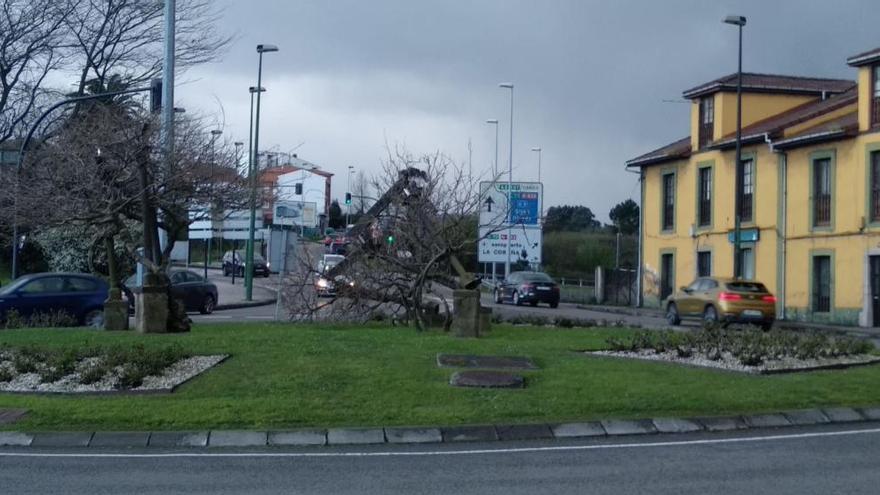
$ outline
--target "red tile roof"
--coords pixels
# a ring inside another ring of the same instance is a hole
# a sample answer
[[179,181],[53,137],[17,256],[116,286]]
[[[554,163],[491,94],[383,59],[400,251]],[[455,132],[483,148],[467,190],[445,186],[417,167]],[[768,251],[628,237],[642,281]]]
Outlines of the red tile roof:
[[872,64],[880,62],[880,48],[876,48],[850,57],[847,60],[848,65],[856,67],[864,65]]
[[[759,92],[815,95],[843,93],[857,84],[851,80],[806,77],[768,74],[748,73],[743,73],[742,87],[744,92]],[[682,92],[685,98],[691,99],[721,91],[736,91],[737,83],[737,74],[733,73]]]
[[787,137],[774,143],[774,148],[781,149],[788,149],[815,143],[829,141],[853,136],[858,133],[858,115],[856,111],[843,116],[804,130],[796,135]]

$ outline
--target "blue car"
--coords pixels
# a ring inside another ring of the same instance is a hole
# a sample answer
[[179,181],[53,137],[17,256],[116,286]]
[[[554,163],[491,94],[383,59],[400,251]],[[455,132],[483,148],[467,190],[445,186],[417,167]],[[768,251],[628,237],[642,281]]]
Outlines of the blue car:
[[103,305],[108,296],[109,286],[105,281],[92,275],[71,273],[41,273],[22,276],[7,286],[0,289],[0,322],[5,321],[7,312],[14,309],[23,319],[37,314],[63,311],[76,320],[82,326],[103,327]]

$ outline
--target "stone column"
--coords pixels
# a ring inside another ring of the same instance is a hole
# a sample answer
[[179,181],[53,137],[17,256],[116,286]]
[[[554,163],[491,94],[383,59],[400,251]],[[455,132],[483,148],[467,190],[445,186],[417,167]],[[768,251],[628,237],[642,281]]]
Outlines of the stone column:
[[135,292],[136,311],[135,312],[135,322],[136,330],[140,333],[166,333],[168,330],[167,326],[168,318],[168,297],[166,288],[155,283],[155,276],[151,274],[146,274],[143,287]]
[[120,331],[129,329],[128,309],[129,305],[127,301],[123,301],[121,297],[121,290],[117,288],[112,288],[109,292],[108,298],[104,303],[104,329],[112,331]]
[[453,291],[453,297],[454,303],[452,329],[454,333],[457,337],[479,337],[480,323],[480,292],[477,290],[457,289]]

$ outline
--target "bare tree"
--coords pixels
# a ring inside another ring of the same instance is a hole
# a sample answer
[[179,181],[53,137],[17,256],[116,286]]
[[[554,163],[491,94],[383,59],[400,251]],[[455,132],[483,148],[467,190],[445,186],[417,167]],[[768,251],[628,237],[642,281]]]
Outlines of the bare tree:
[[50,0],[0,0],[0,144],[22,131],[23,125],[32,115],[41,95],[46,77],[60,66],[64,60],[65,19],[76,6],[76,1]]
[[290,317],[296,319],[333,318],[366,319],[377,310],[410,321],[420,329],[434,317],[442,318],[447,329],[451,323],[450,301],[452,290],[468,282],[468,276],[457,261],[457,256],[475,249],[478,237],[473,219],[479,208],[478,179],[470,176],[466,169],[439,152],[417,156],[399,148],[390,151],[382,173],[371,181],[372,190],[386,191],[356,223],[346,259],[328,270],[316,263],[315,256],[302,256],[295,272],[286,279],[284,293]]
[[[148,81],[161,72],[163,42],[164,36],[162,2],[142,0],[80,0],[65,22],[77,75],[76,94],[83,94],[90,80],[96,80],[103,84],[111,75],[118,75],[130,84]],[[229,45],[231,38],[221,35],[216,26],[220,15],[215,2],[208,0],[178,0],[176,24],[176,65],[180,69],[215,60]]]

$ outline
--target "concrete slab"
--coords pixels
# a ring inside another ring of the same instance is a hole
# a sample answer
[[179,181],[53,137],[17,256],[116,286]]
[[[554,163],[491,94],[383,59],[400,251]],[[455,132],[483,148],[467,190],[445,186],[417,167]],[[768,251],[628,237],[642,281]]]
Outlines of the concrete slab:
[[540,368],[529,358],[516,356],[491,356],[469,355],[443,354],[437,354],[437,363],[439,367],[470,368],[495,369],[532,370],[536,370]]
[[870,408],[859,408],[858,411],[867,419],[873,421],[880,421],[880,407],[872,407]]
[[553,434],[556,438],[571,438],[588,437],[605,436],[606,433],[600,422],[586,422],[584,423],[568,423],[555,425],[551,426]]
[[150,432],[96,432],[93,437],[89,445],[91,447],[146,447],[150,436]]
[[267,446],[267,432],[232,430],[215,430],[210,432],[208,443],[209,447],[242,447]]
[[503,425],[495,426],[499,439],[504,440],[520,440],[543,439],[553,438],[553,433],[549,425],[545,424],[527,424],[523,425]]
[[866,420],[859,412],[851,408],[842,407],[838,408],[828,408],[821,410],[832,423],[837,423],[858,422]]
[[30,446],[51,447],[87,447],[93,435],[93,432],[39,432],[33,434],[33,439]]
[[441,428],[442,437],[444,442],[465,442],[469,441],[473,442],[490,441],[498,440],[498,436],[494,427],[490,426],[462,426],[460,427],[447,427]]
[[636,435],[657,433],[657,430],[651,420],[606,420],[600,422],[608,435]]
[[33,440],[33,436],[29,434],[18,432],[0,432],[0,446],[30,446]]
[[327,433],[327,441],[328,445],[341,445],[364,444],[380,444],[385,442],[384,430],[380,428],[374,429],[329,429]]
[[28,411],[27,409],[14,409],[0,408],[0,425],[5,424],[11,424],[16,422],[24,417]]
[[268,437],[268,444],[278,446],[321,446],[326,445],[327,439],[327,434],[325,430],[313,429],[304,429],[306,430],[283,431],[269,432]]
[[747,415],[743,417],[744,420],[747,425],[752,428],[771,428],[791,426],[791,422],[782,414],[761,414],[757,415]]
[[209,432],[205,431],[203,432],[152,432],[150,436],[149,443],[149,447],[207,447]]
[[523,376],[512,373],[497,371],[475,370],[477,371],[462,371],[454,373],[450,379],[450,385],[458,387],[499,388],[525,388],[525,380]]
[[806,425],[825,424],[830,423],[830,420],[825,416],[823,412],[817,409],[804,410],[788,411],[784,413],[788,420],[794,425]]
[[729,416],[727,417],[713,417],[697,418],[697,421],[705,427],[707,431],[714,432],[730,431],[748,428],[743,418],[736,416]]
[[389,444],[390,443],[438,443],[442,442],[442,435],[440,429],[436,428],[385,428],[385,436]]
[[658,432],[665,433],[684,433],[701,431],[705,428],[700,424],[690,420],[678,418],[655,418],[652,421]]

